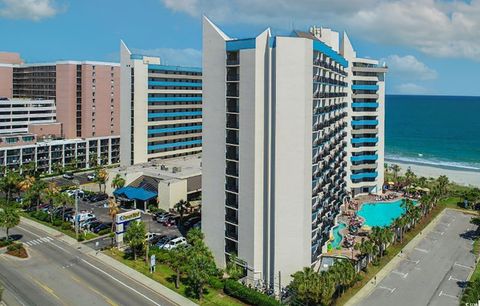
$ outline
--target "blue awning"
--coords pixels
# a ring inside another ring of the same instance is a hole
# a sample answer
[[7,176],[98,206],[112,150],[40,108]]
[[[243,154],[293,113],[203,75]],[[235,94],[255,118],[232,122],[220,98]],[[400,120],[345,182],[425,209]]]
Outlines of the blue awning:
[[127,186],[128,187],[123,187],[118,189],[113,192],[115,196],[121,196],[127,198],[131,200],[138,200],[147,201],[153,198],[157,197],[157,193],[152,192],[144,189],[135,187]]

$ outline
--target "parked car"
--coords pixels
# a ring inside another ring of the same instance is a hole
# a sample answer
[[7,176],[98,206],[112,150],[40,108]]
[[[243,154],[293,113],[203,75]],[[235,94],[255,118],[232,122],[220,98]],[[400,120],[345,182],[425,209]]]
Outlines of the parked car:
[[152,219],[156,221],[159,218],[165,215],[166,214],[170,214],[166,212],[157,212],[152,215]]
[[183,224],[184,228],[189,229],[193,227],[193,225],[200,221],[202,219],[199,217],[194,217],[189,219]]
[[97,217],[92,213],[88,212],[84,212],[82,213],[77,214],[79,215],[74,215],[72,216],[72,220],[70,222],[74,223],[75,217],[79,223],[79,224],[86,220]]
[[67,172],[63,174],[63,178],[71,180],[75,178],[74,177],[73,173],[69,172]]
[[112,225],[112,223],[102,223],[96,227],[92,230],[92,232],[97,234],[101,231],[105,229],[111,229]]
[[163,214],[159,216],[158,216],[156,221],[159,223],[161,223],[166,220],[174,216],[172,215],[174,214],[169,213],[165,213]]
[[107,200],[108,199],[108,195],[104,193],[97,193],[99,194],[94,194],[87,197],[86,200],[91,203]]
[[166,243],[162,248],[163,249],[167,250],[171,250],[181,245],[186,245],[187,243],[186,239],[183,237],[180,237],[173,239]]
[[79,228],[84,228],[86,229],[88,225],[89,224],[93,222],[98,221],[96,217],[92,217],[92,218],[85,219],[84,221],[80,222],[79,226],[81,227]]
[[154,237],[149,241],[150,245],[155,245],[160,241],[166,237],[168,236],[165,235],[158,235]]
[[167,243],[171,240],[176,239],[174,238],[178,238],[175,236],[165,236],[159,240],[155,245],[156,246],[160,248],[161,248]]
[[175,226],[176,226],[176,221],[175,217],[171,216],[170,217],[162,221],[161,224],[168,227]]
[[145,240],[148,242],[150,242],[156,237],[161,234],[148,232],[145,236]]
[[85,194],[85,192],[83,190],[79,189],[75,189],[71,190],[66,190],[65,193],[71,197],[73,197],[77,195],[79,198],[83,198]]
[[201,229],[201,221],[199,221],[193,225],[192,228]]
[[90,222],[86,225],[86,229],[93,232],[93,230],[97,227],[103,223],[98,220]]
[[87,180],[90,181],[91,181],[95,180],[96,176],[96,174],[94,173],[89,173],[87,176]]

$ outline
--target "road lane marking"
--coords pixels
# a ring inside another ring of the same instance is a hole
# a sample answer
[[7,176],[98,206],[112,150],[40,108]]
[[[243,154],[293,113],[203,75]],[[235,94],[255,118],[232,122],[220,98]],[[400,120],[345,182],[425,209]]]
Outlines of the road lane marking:
[[[52,241],[50,241],[48,242],[52,245],[56,247],[73,256],[73,254],[67,250],[60,246],[52,242],[53,241],[55,241],[52,237]],[[41,236],[24,228],[20,226],[18,226],[16,227],[31,234],[39,238],[43,238]]]
[[472,267],[460,264],[456,262],[455,261],[454,266],[456,266],[471,270],[472,269],[473,269]]
[[392,293],[397,289],[395,288],[390,288],[382,286],[378,286],[378,288],[390,291],[390,293]]
[[429,253],[429,251],[424,249],[418,248],[414,248],[415,250],[425,253]]
[[398,272],[400,271],[394,270],[393,269],[392,273],[399,275],[403,278],[405,279],[408,275],[408,273]]
[[[83,286],[94,292],[103,298],[109,305],[114,306],[118,306],[118,304],[97,290],[87,284],[83,281],[77,277],[73,275],[70,275],[71,278],[78,283]],[[70,272],[69,274],[71,274]]]
[[440,231],[433,230],[430,232],[439,234],[443,236],[445,233],[443,230],[442,232]]
[[439,296],[441,296],[439,297],[444,296],[455,299],[456,300],[458,300],[458,296],[451,295],[449,294],[443,293],[443,291],[440,291]]
[[406,258],[403,260],[410,262],[415,263],[413,264],[417,264],[421,261],[419,260],[413,260]]
[[60,303],[64,305],[69,305],[67,304],[61,300],[59,296],[55,294],[54,290],[49,287],[31,276],[28,277],[33,280],[38,286],[51,295],[57,299]]
[[102,273],[110,278],[114,280],[118,283],[122,285],[141,296],[155,305],[160,306],[162,305],[160,304],[159,304],[145,295],[133,288],[127,285],[121,281],[96,266],[81,258],[79,259],[82,260],[82,261],[98,271]]

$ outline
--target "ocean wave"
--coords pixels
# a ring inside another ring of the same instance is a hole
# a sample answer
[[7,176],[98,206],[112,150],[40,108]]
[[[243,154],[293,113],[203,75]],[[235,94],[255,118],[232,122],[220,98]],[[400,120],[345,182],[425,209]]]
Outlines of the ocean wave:
[[436,159],[432,159],[422,158],[420,155],[418,158],[414,157],[407,157],[398,155],[386,154],[385,158],[385,162],[389,163],[393,163],[397,162],[402,163],[410,163],[420,165],[431,166],[439,168],[449,169],[456,170],[466,170],[471,171],[480,172],[480,164],[470,164],[458,162],[450,161],[445,161]]

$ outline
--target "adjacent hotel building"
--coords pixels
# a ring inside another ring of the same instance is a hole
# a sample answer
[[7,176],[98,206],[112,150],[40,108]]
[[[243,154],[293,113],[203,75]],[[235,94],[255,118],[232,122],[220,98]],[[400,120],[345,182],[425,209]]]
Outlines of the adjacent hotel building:
[[85,61],[60,61],[52,63],[24,64],[17,53],[0,53],[0,97],[11,98],[24,98],[38,100],[54,100],[56,105],[56,120],[63,125],[61,133],[64,138],[84,138],[106,136],[118,136],[120,132],[119,112],[120,98],[120,65],[116,63]]
[[121,162],[122,166],[144,163],[154,159],[163,159],[200,153],[202,149],[202,72],[201,68],[162,65],[161,58],[141,55],[132,54],[125,44],[121,41],[121,123]]
[[114,164],[119,162],[119,122],[120,68],[118,63],[65,61],[51,63],[25,64],[18,53],[0,52],[0,164],[10,169],[17,169],[26,164],[33,164],[41,171],[51,172],[59,168],[69,167],[71,169]]
[[230,38],[206,18],[203,20],[203,91],[204,107],[203,126],[202,229],[218,263],[224,267],[229,254],[236,254],[247,270],[247,280],[260,281],[278,288],[280,277],[284,286],[288,282],[291,274],[308,266],[318,267],[320,255],[325,251],[341,207],[348,198],[360,193],[380,192],[383,180],[383,116],[384,74],[387,69],[378,67],[377,62],[357,58],[347,36],[324,28],[311,28],[309,32],[294,31],[290,36],[272,36],[269,29],[254,38],[240,39]]

